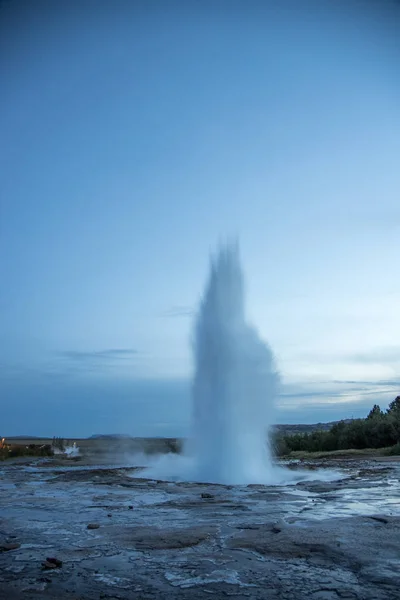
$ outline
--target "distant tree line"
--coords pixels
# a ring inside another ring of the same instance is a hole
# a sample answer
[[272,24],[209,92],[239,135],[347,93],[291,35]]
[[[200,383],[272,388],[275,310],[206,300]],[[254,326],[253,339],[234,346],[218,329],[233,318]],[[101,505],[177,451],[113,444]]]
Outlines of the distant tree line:
[[387,411],[383,411],[375,404],[365,419],[355,419],[347,422],[341,421],[333,425],[329,431],[318,430],[308,433],[280,436],[276,441],[276,453],[281,456],[296,451],[317,452],[353,449],[380,448],[392,447],[392,454],[400,454],[400,395],[389,404]]

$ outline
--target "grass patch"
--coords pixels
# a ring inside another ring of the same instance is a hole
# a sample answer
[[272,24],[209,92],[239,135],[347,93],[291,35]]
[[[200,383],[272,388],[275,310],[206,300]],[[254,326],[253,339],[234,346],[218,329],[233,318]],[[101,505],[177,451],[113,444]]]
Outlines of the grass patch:
[[383,449],[385,450],[385,456],[400,456],[400,442],[398,442],[398,443],[391,447]]
[[[374,449],[376,448],[356,449],[339,450],[331,451],[320,451],[316,452],[298,451],[293,451],[282,458],[297,459],[311,459],[334,458],[347,458],[369,456],[385,456],[395,454],[390,451],[397,446],[393,447]],[[398,452],[400,455],[400,444],[398,444],[399,447]]]

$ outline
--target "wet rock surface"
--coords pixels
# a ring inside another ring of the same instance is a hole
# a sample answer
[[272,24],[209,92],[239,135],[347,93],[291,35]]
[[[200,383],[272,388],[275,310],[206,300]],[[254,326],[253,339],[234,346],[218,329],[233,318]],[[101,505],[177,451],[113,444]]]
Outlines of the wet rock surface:
[[[398,600],[400,585],[400,462],[339,461],[334,467],[343,471],[343,479],[329,483],[316,480],[283,487],[253,486],[229,486],[163,482],[133,477],[140,474],[135,469],[74,466],[61,469],[49,463],[2,464],[0,468],[0,598],[93,600],[111,598],[120,600],[162,598],[236,598],[337,600],[341,598],[365,600]],[[88,529],[88,523],[99,527]]]

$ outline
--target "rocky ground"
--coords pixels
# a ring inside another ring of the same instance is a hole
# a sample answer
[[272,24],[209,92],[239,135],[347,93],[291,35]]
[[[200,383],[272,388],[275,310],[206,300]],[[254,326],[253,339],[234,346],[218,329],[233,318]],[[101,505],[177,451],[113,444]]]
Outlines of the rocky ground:
[[[388,461],[338,461],[334,466],[343,473],[343,479],[329,483],[316,480],[285,487],[247,486],[240,487],[154,481],[139,478],[140,472],[132,468],[112,468],[88,466],[37,460],[31,462],[3,463],[0,467],[0,599],[44,599],[71,600],[181,598],[195,599],[228,596],[233,598],[337,600],[341,598],[367,600],[394,600],[399,598],[400,580],[400,463]],[[327,462],[312,467],[325,469]]]

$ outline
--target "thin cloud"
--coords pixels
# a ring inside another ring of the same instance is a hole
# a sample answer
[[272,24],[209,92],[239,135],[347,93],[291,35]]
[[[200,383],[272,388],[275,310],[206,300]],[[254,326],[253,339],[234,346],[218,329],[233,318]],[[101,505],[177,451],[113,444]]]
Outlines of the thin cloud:
[[108,348],[100,350],[89,350],[85,351],[77,350],[67,350],[56,353],[57,360],[49,364],[48,368],[57,374],[62,377],[69,377],[77,375],[86,375],[88,374],[120,372],[127,368],[130,370],[134,367],[137,360],[141,355],[138,350],[131,348]]
[[370,352],[352,354],[346,358],[351,361],[356,363],[367,364],[377,364],[396,363],[400,362],[400,346],[392,346],[388,347],[382,347]]
[[300,398],[323,397],[327,396],[329,397],[341,395],[341,392],[330,390],[329,391],[323,390],[318,391],[304,391],[285,393],[286,392],[281,393],[281,397],[286,398]]
[[[281,409],[295,404],[304,408],[319,404],[327,406],[334,404],[346,403],[350,402],[359,403],[367,402],[372,403],[374,398],[381,402],[397,394],[400,382],[397,378],[392,380],[362,381],[352,380],[337,380],[311,383],[294,383],[284,386],[280,398],[279,404]],[[316,402],[318,398],[322,399],[320,403]]]
[[79,362],[94,361],[125,360],[130,359],[138,354],[138,351],[134,349],[116,349],[112,348],[98,351],[76,351],[74,350],[62,352],[58,354],[63,358]]
[[195,310],[191,307],[187,306],[181,306],[177,305],[179,306],[173,306],[170,308],[164,311],[161,316],[167,318],[180,318],[189,317],[193,315]]
[[362,380],[333,380],[332,383],[338,385],[350,385],[361,386],[384,387],[393,387],[397,388],[400,387],[400,379],[390,379],[386,380],[378,380],[374,381],[368,380],[370,381]]

